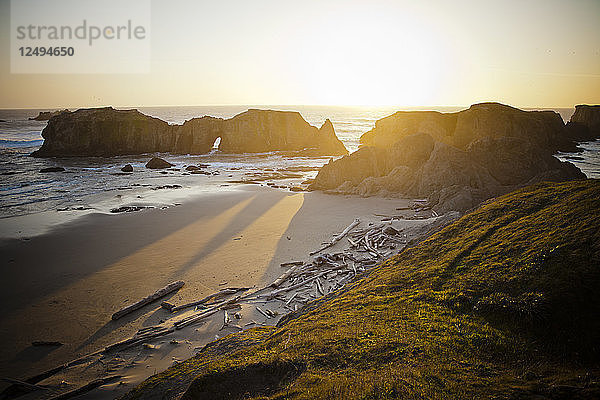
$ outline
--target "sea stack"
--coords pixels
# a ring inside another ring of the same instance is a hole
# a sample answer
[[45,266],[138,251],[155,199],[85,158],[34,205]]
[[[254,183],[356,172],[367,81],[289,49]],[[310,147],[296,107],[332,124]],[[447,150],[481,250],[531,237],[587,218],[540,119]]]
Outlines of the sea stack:
[[68,113],[62,113],[51,118],[42,133],[45,140],[41,148],[31,155],[38,157],[67,156],[108,156],[164,152],[179,154],[205,154],[211,151],[216,140],[221,137],[219,150],[226,153],[255,153],[276,151],[301,152],[312,155],[326,155],[337,156],[347,154],[347,150],[335,134],[333,125],[328,119],[320,129],[311,125],[297,112],[252,109],[226,120],[212,117],[194,118],[180,125],[170,125],[162,120],[145,115],[136,110],[117,110],[109,108],[83,109]]
[[38,157],[78,156],[110,156],[159,152],[167,152],[171,150],[175,139],[173,129],[169,124],[156,118],[147,116],[136,110],[116,110],[110,107],[102,108],[81,109],[74,112],[60,114],[52,117],[42,132],[44,142],[41,148],[31,155]]
[[422,112],[399,112],[377,121],[375,128],[361,136],[362,148],[350,155],[329,163],[322,168],[310,188],[314,190],[327,190],[339,193],[359,194],[363,196],[386,195],[429,198],[430,203],[440,211],[456,210],[465,211],[485,200],[506,193],[522,186],[542,181],[560,181],[585,178],[584,174],[572,164],[560,161],[553,156],[559,150],[567,151],[576,149],[576,144],[568,136],[560,115],[551,111],[524,111],[498,103],[482,103],[456,113]]

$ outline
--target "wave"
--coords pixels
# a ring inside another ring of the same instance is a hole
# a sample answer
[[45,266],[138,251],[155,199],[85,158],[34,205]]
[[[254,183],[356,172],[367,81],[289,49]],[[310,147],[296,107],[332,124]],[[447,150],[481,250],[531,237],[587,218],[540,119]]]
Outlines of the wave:
[[0,148],[20,148],[40,146],[42,145],[44,141],[43,139],[29,140],[10,140],[0,139]]

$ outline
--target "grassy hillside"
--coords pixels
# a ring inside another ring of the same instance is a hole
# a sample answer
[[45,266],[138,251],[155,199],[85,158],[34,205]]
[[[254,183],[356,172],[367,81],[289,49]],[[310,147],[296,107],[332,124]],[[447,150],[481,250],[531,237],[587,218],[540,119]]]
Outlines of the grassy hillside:
[[600,398],[600,181],[589,180],[555,184],[539,184],[499,198],[482,206],[415,247],[388,261],[336,298],[332,298],[279,328],[262,328],[231,335],[209,346],[196,357],[146,381],[127,397],[134,398],[169,397],[186,391],[183,398],[360,399],[417,398],[529,398]]

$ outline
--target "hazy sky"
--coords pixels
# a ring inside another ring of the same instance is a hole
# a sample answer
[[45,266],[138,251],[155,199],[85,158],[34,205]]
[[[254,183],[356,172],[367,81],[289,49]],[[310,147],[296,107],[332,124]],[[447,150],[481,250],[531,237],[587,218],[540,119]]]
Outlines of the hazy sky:
[[20,75],[10,73],[10,1],[0,0],[1,57],[0,74],[0,108],[48,108],[110,105],[121,106],[163,105],[282,104],[389,105],[399,106],[434,105],[466,105],[482,101],[498,101],[521,107],[567,107],[582,103],[600,103],[600,0],[510,0],[400,1],[304,0],[300,1],[274,0],[152,0],[151,72],[147,74]]

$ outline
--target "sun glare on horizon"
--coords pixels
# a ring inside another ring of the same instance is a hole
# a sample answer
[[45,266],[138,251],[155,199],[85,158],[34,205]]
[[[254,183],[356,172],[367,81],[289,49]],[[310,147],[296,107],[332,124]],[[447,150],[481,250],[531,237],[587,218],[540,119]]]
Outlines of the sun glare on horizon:
[[[291,63],[294,67],[293,71],[309,97],[318,99],[324,104],[369,105],[396,105],[415,106],[435,101],[434,93],[444,78],[444,68],[453,68],[450,55],[441,35],[435,28],[407,15],[385,15],[383,10],[376,9],[365,15],[363,8],[349,9],[342,11],[335,20],[329,21],[323,17],[309,22],[304,32],[292,38],[291,47],[297,49],[297,54],[306,54],[310,57],[296,57]],[[318,43],[328,43],[319,47]],[[394,38],[393,44],[389,38]]]

